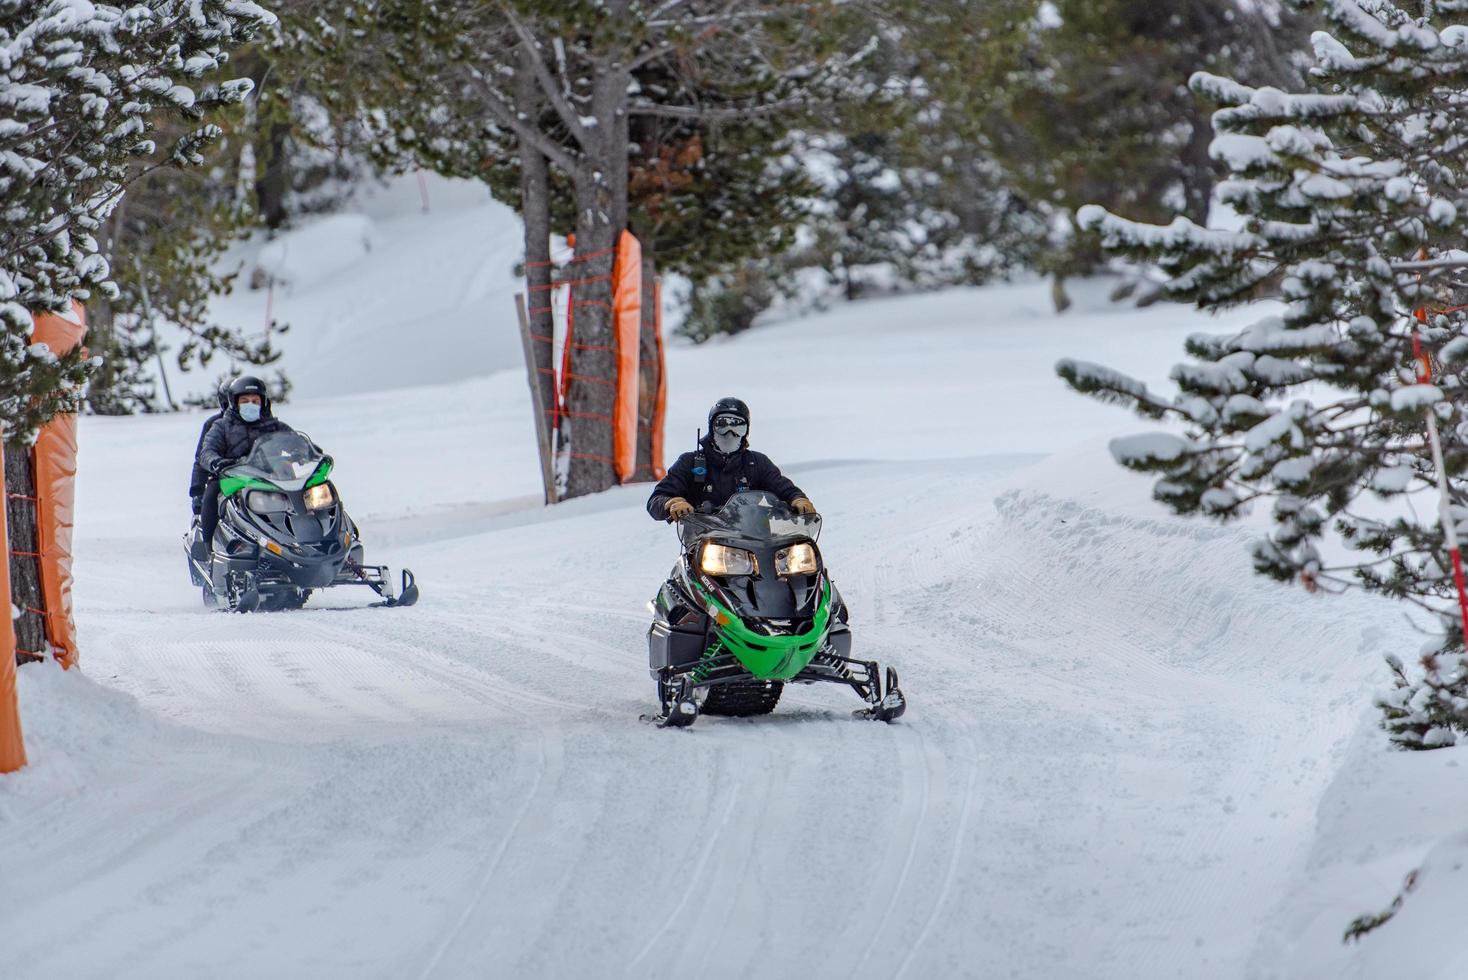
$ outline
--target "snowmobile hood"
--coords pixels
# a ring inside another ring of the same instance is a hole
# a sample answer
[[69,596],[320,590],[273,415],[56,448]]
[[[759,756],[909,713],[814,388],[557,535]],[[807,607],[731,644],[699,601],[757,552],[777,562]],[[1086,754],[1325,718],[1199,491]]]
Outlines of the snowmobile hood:
[[831,585],[823,575],[820,596],[808,629],[796,634],[770,634],[753,629],[698,582],[693,583],[698,597],[705,603],[719,641],[757,678],[764,680],[788,680],[801,672],[825,644],[829,630],[831,611]]

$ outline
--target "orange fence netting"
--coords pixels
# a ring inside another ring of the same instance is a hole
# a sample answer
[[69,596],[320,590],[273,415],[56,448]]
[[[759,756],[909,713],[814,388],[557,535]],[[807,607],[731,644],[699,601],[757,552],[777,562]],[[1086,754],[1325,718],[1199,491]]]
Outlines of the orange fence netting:
[[617,384],[613,423],[613,443],[614,471],[620,483],[629,480],[636,468],[636,449],[639,399],[638,380],[640,363],[639,352],[641,329],[641,246],[636,237],[624,229],[619,238],[613,272],[614,322],[617,371]]
[[[77,432],[75,415],[58,416],[41,429],[33,450],[41,582],[45,608],[45,632],[57,660],[67,669],[76,664],[78,650],[72,606],[72,539],[77,461]],[[65,354],[80,344],[86,332],[84,312],[78,303],[72,317],[49,314],[36,315],[33,341],[45,343],[56,354]]]
[[[642,248],[636,236],[622,230],[615,249],[577,255],[569,260],[567,274],[553,278],[550,282],[530,286],[527,314],[557,316],[555,293],[565,290],[565,325],[558,372],[553,368],[533,369],[552,376],[553,404],[544,408],[555,430],[564,418],[574,418],[611,426],[612,432],[612,458],[575,451],[570,455],[610,462],[618,482],[627,482],[636,472],[642,303]],[[612,340],[610,345],[586,344],[576,338],[576,307],[608,305],[604,301],[577,295],[577,288],[611,280]],[[574,412],[569,407],[572,383],[608,386],[614,388],[612,417]],[[608,352],[613,356],[614,378],[588,377],[573,373],[571,352],[575,349]],[[615,253],[611,276],[590,276],[575,268],[578,264],[607,255],[608,251]],[[661,477],[661,424],[665,393],[660,382],[652,450],[657,473]],[[528,342],[554,347],[556,338],[528,332]],[[565,449],[556,449],[555,455],[564,459]],[[661,360],[663,344],[658,336],[658,352]],[[528,264],[556,266],[554,261]],[[568,236],[568,244],[574,245],[574,236]]]

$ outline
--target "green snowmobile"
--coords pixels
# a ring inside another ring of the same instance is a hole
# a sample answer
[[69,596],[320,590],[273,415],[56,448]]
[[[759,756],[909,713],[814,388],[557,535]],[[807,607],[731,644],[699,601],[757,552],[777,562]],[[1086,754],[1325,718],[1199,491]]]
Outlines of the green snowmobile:
[[847,609],[825,567],[816,543],[822,523],[818,515],[798,515],[777,497],[762,491],[736,493],[715,513],[691,513],[678,524],[683,555],[651,605],[655,617],[648,633],[650,670],[656,682],[660,711],[652,720],[665,727],[690,726],[700,714],[744,716],[770,713],[776,706],[786,683],[832,682],[849,686],[868,703],[856,716],[890,722],[903,715],[906,706],[895,669],[885,670],[885,691],[878,663],[852,659]]
[[304,605],[313,590],[344,585],[365,585],[381,597],[380,606],[411,606],[420,593],[410,570],[403,569],[401,588],[394,594],[392,576],[385,566],[363,565],[363,548],[354,522],[350,519],[329,477],[334,462],[301,433],[288,430],[267,435],[256,442],[247,458],[228,470],[219,480],[220,515],[213,542],[204,542],[196,520],[184,542],[191,578],[207,606],[223,605],[240,612],[297,609]]

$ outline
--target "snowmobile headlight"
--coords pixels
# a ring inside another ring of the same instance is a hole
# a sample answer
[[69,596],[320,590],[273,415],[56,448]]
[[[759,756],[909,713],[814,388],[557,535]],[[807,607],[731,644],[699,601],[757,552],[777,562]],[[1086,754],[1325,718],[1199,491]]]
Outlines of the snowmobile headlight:
[[738,576],[755,575],[757,568],[756,556],[745,550],[731,547],[708,541],[703,547],[700,559],[700,568],[706,574],[722,576]]
[[288,512],[291,508],[289,499],[284,493],[262,490],[250,490],[247,495],[246,502],[249,509],[257,513],[264,514]]
[[322,483],[305,490],[303,499],[307,507],[312,510],[319,510],[328,508],[334,503],[334,497],[329,484]]
[[775,556],[775,566],[777,575],[782,576],[815,574],[818,569],[817,553],[813,545],[807,542],[802,542],[778,551]]

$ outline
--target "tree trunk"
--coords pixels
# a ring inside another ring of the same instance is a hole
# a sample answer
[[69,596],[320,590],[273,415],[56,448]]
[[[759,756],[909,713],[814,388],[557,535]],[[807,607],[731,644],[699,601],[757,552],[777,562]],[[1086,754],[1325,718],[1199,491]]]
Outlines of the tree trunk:
[[38,527],[34,468],[30,447],[12,443],[5,446],[5,484],[7,493],[6,508],[10,546],[11,602],[22,614],[14,620],[17,662],[22,664],[43,659],[47,646],[44,617],[35,610],[45,609],[40,574]]
[[1065,288],[1064,277],[1057,272],[1052,278],[1051,291],[1051,298],[1056,313],[1063,313],[1071,306],[1072,302]]
[[616,483],[613,465],[613,421],[616,387],[611,276],[616,233],[610,222],[605,175],[597,172],[593,162],[579,168],[575,179],[578,214],[571,294],[570,376],[566,379],[567,411],[562,424],[563,442],[560,449],[568,453],[568,471],[564,499],[607,490]]
[[1210,116],[1202,111],[1194,110],[1191,120],[1191,133],[1181,155],[1182,179],[1187,217],[1200,226],[1206,227],[1211,207],[1211,197],[1214,184],[1214,163],[1209,152],[1213,133]]
[[[115,388],[121,371],[114,308],[105,291],[96,289],[92,295],[88,308],[89,344],[93,352],[102,357],[102,364],[93,374],[87,386],[87,405],[98,415],[128,415],[127,408],[116,396]],[[105,256],[110,266],[115,270],[119,268],[125,248],[124,235],[128,196],[124,195],[108,219]]]
[[636,462],[633,479],[639,481],[650,481],[656,478],[655,470],[663,462],[652,457],[652,438],[657,395],[662,369],[658,356],[658,319],[656,305],[656,271],[651,242],[642,242],[641,294],[641,318],[639,340],[639,376],[638,427],[636,445]]
[[626,100],[630,74],[618,64],[600,66],[594,80],[592,106],[595,123],[586,139],[582,161],[574,176],[577,216],[573,295],[574,345],[571,350],[567,413],[563,426],[570,460],[564,497],[575,497],[608,489],[616,483],[613,461],[613,424],[616,384],[611,273],[617,239],[626,222],[628,169]]
[[[520,140],[519,152],[521,173],[521,212],[524,222],[525,275],[527,286],[527,313],[533,337],[552,338],[554,334],[551,283],[553,279],[550,248],[551,216],[549,164],[544,154],[524,140]],[[550,413],[557,403],[553,341],[533,340],[534,364],[541,405]],[[522,52],[521,69],[517,74],[519,109],[529,115],[535,115],[539,103],[536,84],[526,55]],[[548,428],[553,425],[552,417],[548,415],[536,422]]]
[[269,229],[273,231],[283,226],[288,218],[286,200],[291,184],[289,152],[287,142],[290,131],[289,122],[272,121],[269,133],[269,157],[265,168],[255,185],[258,212]]

